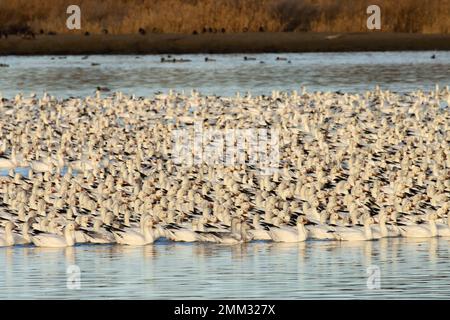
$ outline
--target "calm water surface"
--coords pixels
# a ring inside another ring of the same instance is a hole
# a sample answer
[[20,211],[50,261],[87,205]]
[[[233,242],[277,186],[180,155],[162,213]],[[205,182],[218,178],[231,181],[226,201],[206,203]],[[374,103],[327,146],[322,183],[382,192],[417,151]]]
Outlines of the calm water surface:
[[[0,248],[0,299],[42,299],[46,298],[65,299],[110,299],[123,298],[146,299],[254,298],[269,299],[327,298],[348,299],[386,298],[411,299],[423,298],[450,299],[450,239],[429,239],[423,240],[401,239],[383,239],[376,241],[346,243],[317,241],[295,244],[281,244],[258,242],[235,246],[226,246],[210,244],[187,244],[163,242],[143,247],[107,246],[84,245],[63,249],[50,249],[30,247]],[[66,270],[69,265],[77,265],[81,271],[81,290],[68,290]],[[380,268],[380,289],[370,289],[367,284],[369,275],[367,268]]]
[[[0,62],[11,66],[7,68],[0,68],[0,92],[7,97],[11,97],[20,92],[27,93],[34,92],[41,94],[45,91],[60,97],[92,95],[97,86],[107,87],[112,90],[143,96],[170,89],[183,90],[197,89],[206,94],[233,95],[238,91],[243,92],[250,91],[254,94],[269,94],[273,90],[297,90],[303,85],[312,90],[339,90],[353,92],[359,92],[372,89],[378,84],[384,89],[395,91],[407,91],[419,89],[432,89],[436,83],[444,86],[450,84],[450,52],[367,52],[363,53],[311,53],[289,54],[262,54],[252,55],[256,60],[244,61],[244,55],[208,55],[217,61],[211,62],[204,62],[205,55],[177,55],[178,59],[182,58],[192,60],[185,63],[160,63],[160,55],[133,56],[129,55],[115,56],[89,56],[86,60],[81,56],[69,56],[65,57],[51,56],[25,57],[8,56],[0,57]],[[288,59],[291,63],[275,60],[278,56]],[[429,58],[436,53],[436,59]],[[97,62],[99,66],[91,66]]]

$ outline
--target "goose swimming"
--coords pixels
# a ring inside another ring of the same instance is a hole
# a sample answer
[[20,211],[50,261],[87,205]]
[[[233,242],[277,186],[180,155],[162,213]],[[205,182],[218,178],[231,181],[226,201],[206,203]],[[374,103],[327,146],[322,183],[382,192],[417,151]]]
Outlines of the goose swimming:
[[[171,91],[144,98],[117,92],[77,98],[58,99],[45,93],[42,97],[17,95],[13,99],[0,98],[0,170],[0,219],[14,223],[13,233],[14,245],[58,238],[63,245],[69,245],[64,227],[75,221],[74,243],[122,244],[139,245],[151,243],[162,237],[170,241],[240,244],[255,240],[273,241],[328,240],[373,240],[386,237],[443,236],[450,234],[448,222],[449,159],[448,154],[449,113],[450,89],[437,87],[429,92],[421,90],[405,93],[384,91],[379,88],[362,93],[292,91],[286,92],[275,90],[268,95],[204,96],[194,89],[188,94]],[[191,130],[193,125],[194,137],[201,132],[202,156],[177,134]],[[237,146],[239,153],[232,164],[226,162],[229,146]],[[274,159],[273,168],[260,161]],[[227,141],[229,132],[234,132],[234,141]],[[0,237],[5,240],[6,232],[1,228]],[[429,219],[434,212],[439,219]],[[258,144],[268,142],[262,149]]]
[[297,223],[296,227],[287,227],[283,226],[279,227],[274,227],[270,228],[269,233],[273,241],[278,242],[300,242],[305,241],[308,237],[308,231],[304,225],[309,221],[302,216],[297,218]]
[[140,246],[150,244],[157,240],[153,227],[153,222],[151,217],[146,217],[142,224],[141,231],[139,232],[132,230],[126,230],[126,229],[122,231],[118,230],[113,230],[112,232],[118,244],[128,245],[133,246]]
[[96,219],[94,222],[92,230],[80,228],[84,231],[87,242],[97,244],[106,244],[115,243],[116,241],[114,236],[113,233],[102,227],[103,221],[100,219]]
[[201,233],[203,240],[209,242],[213,242],[221,244],[233,245],[248,241],[251,239],[251,235],[247,231],[251,228],[245,222],[243,223],[238,217],[233,217],[230,232],[211,232]]
[[14,238],[12,230],[13,230],[15,226],[14,225],[12,222],[8,221],[7,221],[4,226],[4,234],[2,235],[0,235],[0,247],[11,246],[15,245],[14,244]]
[[64,235],[62,235],[47,233],[38,234],[31,237],[32,242],[39,247],[64,247],[73,246],[75,243],[75,225],[73,222],[69,222],[64,229]]
[[402,236],[408,238],[423,238],[436,237],[438,234],[438,232],[435,220],[436,220],[437,216],[434,212],[428,216],[428,224],[414,225],[410,225],[398,226]]
[[313,239],[322,240],[336,240],[336,238],[335,233],[334,235],[335,230],[332,226],[328,226],[327,223],[328,215],[325,211],[324,213],[320,214],[320,219],[319,223],[315,223],[311,221],[310,225],[306,226],[308,233],[309,238]]
[[372,231],[371,226],[374,222],[373,218],[369,216],[364,218],[364,223],[363,227],[340,227],[335,233],[337,240],[344,241],[361,241],[372,240],[381,236],[374,235]]
[[260,219],[260,215],[256,213],[253,219],[253,225],[252,223],[253,228],[249,230],[249,232],[254,240],[271,240],[271,237],[269,231],[270,230],[266,223],[266,225],[261,225]]
[[194,231],[174,224],[170,224],[170,225],[165,227],[164,230],[165,237],[173,241],[188,242],[195,242],[200,240],[201,238],[199,234]]

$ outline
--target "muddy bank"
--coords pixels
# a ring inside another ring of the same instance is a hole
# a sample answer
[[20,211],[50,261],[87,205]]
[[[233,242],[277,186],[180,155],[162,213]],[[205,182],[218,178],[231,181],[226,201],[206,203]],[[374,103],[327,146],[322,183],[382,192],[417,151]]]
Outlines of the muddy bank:
[[152,54],[171,53],[175,54],[192,53],[253,53],[276,52],[333,52],[356,51],[388,51],[411,50],[450,50],[450,35],[444,35],[434,34],[430,35],[398,33],[339,33],[241,33],[239,34],[201,34],[195,35],[173,34],[121,35],[39,35],[32,39],[26,39],[16,36],[0,39],[0,55],[91,54]]

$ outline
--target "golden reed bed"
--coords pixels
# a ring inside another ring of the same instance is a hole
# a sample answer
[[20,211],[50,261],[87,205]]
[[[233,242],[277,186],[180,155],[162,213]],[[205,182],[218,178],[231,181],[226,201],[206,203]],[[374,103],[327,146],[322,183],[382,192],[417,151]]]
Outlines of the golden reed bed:
[[70,0],[11,0],[0,2],[0,29],[16,31],[26,27],[36,32],[40,31],[62,33],[85,32],[100,33],[106,28],[109,34],[133,34],[143,27],[147,32],[160,33],[188,33],[210,31],[233,33],[267,31],[271,32],[290,31],[333,32],[366,32],[366,8],[370,5],[380,5],[382,12],[382,31],[391,32],[435,33],[450,33],[450,0],[434,0],[430,1],[414,0],[344,0],[340,1],[330,0],[108,0],[102,1],[80,0],[75,2],[82,8],[82,31],[71,31],[66,28],[66,8],[74,2]]

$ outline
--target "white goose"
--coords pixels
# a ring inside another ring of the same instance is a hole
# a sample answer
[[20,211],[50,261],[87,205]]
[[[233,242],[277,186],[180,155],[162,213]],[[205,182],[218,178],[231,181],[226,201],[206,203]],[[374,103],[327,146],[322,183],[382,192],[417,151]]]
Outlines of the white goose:
[[[76,243],[85,243],[89,242],[89,240],[87,236],[83,230],[76,230],[75,233],[75,239]],[[88,220],[88,216],[77,216],[75,220],[75,221],[80,227],[84,227],[85,229]]]
[[438,236],[443,237],[450,237],[450,213],[449,216],[447,218],[447,224],[437,224],[436,227],[437,225]]
[[397,225],[397,212],[393,207],[389,207],[387,213],[390,217],[391,223],[385,226],[388,228],[389,237],[400,237],[401,235],[400,231]]
[[308,234],[309,238],[313,239],[322,240],[336,240],[336,235],[335,237],[334,231],[335,231],[333,227],[327,225],[327,221],[328,215],[327,213],[321,213],[320,216],[320,223],[316,225],[309,225],[306,227],[308,231]]
[[165,237],[172,241],[189,242],[195,242],[200,240],[200,235],[194,231],[179,226],[173,225],[171,225],[170,228],[166,228],[165,231]]
[[35,222],[34,218],[28,218],[22,225],[22,234],[16,233],[13,234],[15,245],[23,245],[32,243],[31,238],[29,232],[31,224]]
[[231,232],[211,232],[201,233],[202,239],[204,241],[220,243],[220,244],[233,245],[241,243],[248,240],[252,237],[247,233],[249,226],[245,223],[242,224],[239,218],[233,217],[231,225]]
[[32,242],[37,246],[42,247],[62,247],[73,246],[75,243],[75,225],[72,221],[65,226],[64,231],[64,235],[45,233],[36,235],[31,238]]
[[113,234],[118,244],[128,245],[135,246],[140,246],[150,244],[157,240],[157,237],[154,232],[153,227],[153,222],[151,217],[146,217],[142,225],[140,233],[134,230],[117,231],[113,231]]
[[411,225],[399,226],[400,232],[403,237],[412,238],[423,238],[436,237],[438,234],[438,232],[435,220],[437,219],[437,215],[434,213],[428,215],[428,219],[429,223],[425,225],[426,224],[418,225]]
[[0,169],[14,169],[18,166],[19,162],[16,156],[15,146],[14,148],[13,146],[10,159],[4,157],[0,158]]
[[450,212],[448,208],[447,203],[446,206],[441,207],[442,212],[443,210],[443,215],[446,211],[447,215],[447,224],[443,223],[441,223],[437,224],[437,226],[438,236],[443,237],[450,237]]
[[378,218],[379,220],[377,225],[373,225],[371,226],[373,234],[378,238],[385,238],[390,236],[389,231],[386,225],[387,214],[385,211],[381,211]]
[[10,159],[6,158],[0,158],[0,169],[15,169],[17,165],[17,163],[15,159],[13,158]]
[[0,247],[11,246],[15,245],[14,244],[14,238],[12,230],[14,229],[14,225],[12,222],[8,221],[5,223],[4,230],[5,230],[4,234],[0,236]]
[[93,226],[92,230],[85,230],[85,235],[89,243],[100,244],[108,244],[113,243],[115,242],[115,238],[113,234],[102,227],[103,221],[100,219],[96,219]]
[[364,227],[358,227],[355,226],[351,227],[339,227],[336,231],[336,239],[343,241],[363,241],[375,239],[375,238],[372,232],[371,226],[374,222],[373,218],[367,215],[364,219]]
[[[37,160],[31,161],[30,167],[34,172],[38,172],[42,173],[49,172],[51,173],[53,170],[52,162],[50,157],[46,157],[48,158],[44,160]],[[37,151],[37,152],[37,156],[39,159],[40,155],[39,151]]]
[[297,218],[297,224],[296,228],[292,227],[283,226],[279,227],[274,227],[270,228],[269,233],[273,241],[278,242],[300,242],[305,241],[308,237],[308,231],[304,225],[309,221],[302,216]]
[[271,238],[269,232],[269,228],[265,227],[260,224],[260,216],[259,214],[255,214],[253,220],[253,225],[252,223],[253,228],[249,231],[252,236],[254,240],[271,240]]

